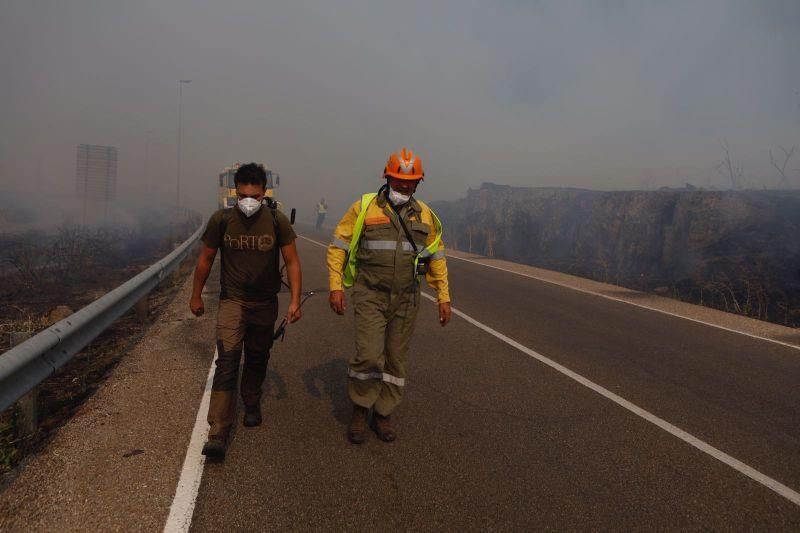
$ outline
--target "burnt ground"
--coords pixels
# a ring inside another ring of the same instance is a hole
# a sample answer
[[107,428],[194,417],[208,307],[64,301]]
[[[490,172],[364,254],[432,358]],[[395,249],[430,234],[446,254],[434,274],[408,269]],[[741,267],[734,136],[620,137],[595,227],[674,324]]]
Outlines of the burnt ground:
[[[189,232],[186,227],[174,232],[150,232],[138,240],[136,233],[128,232],[122,235],[111,233],[85,233],[76,236],[71,246],[83,256],[52,253],[54,240],[63,237],[64,232],[40,239],[9,237],[10,244],[0,275],[0,352],[10,350],[12,333],[19,332],[37,333],[68,314],[81,308],[139,273],[170,252],[174,245],[187,237]],[[16,466],[31,454],[41,449],[67,420],[80,412],[83,402],[93,394],[120,360],[158,318],[165,305],[171,301],[178,289],[177,280],[182,280],[192,269],[194,261],[191,257],[182,264],[178,278],[168,277],[149,294],[149,316],[146,322],[139,321],[131,309],[56,373],[41,384],[37,405],[39,422],[37,434],[25,436],[18,430],[19,414],[14,406],[0,413],[0,487],[5,486]],[[113,242],[125,241],[125,245],[114,248]],[[97,250],[105,251],[101,257]]]

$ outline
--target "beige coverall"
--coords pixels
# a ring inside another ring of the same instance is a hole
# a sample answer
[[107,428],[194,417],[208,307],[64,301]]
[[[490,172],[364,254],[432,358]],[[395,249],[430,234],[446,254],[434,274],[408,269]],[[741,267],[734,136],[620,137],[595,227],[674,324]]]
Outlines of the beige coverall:
[[[413,270],[415,253],[389,203],[381,193],[368,207],[357,255],[358,272],[352,290],[351,299],[355,317],[356,354],[349,361],[349,377],[348,390],[351,401],[363,407],[373,407],[381,415],[388,416],[402,400],[407,374],[407,358],[409,345],[420,303],[419,284]],[[351,206],[337,226],[333,241],[328,248],[329,285],[331,290],[343,290],[342,275],[355,223],[361,208],[360,200]],[[430,207],[413,198],[399,210],[413,238],[418,250],[422,250],[437,238],[436,229]],[[440,244],[439,249],[432,257],[426,280],[436,290],[439,303],[450,302],[444,246]]]

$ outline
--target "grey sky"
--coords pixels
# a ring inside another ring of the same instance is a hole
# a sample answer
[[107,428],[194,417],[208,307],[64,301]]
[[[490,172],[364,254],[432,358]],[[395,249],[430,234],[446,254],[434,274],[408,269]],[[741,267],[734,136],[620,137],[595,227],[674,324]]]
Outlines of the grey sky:
[[[193,79],[184,91],[184,201],[206,212],[214,207],[216,176],[222,167],[236,161],[265,161],[283,176],[282,198],[308,212],[320,196],[326,196],[335,215],[359,194],[376,188],[388,152],[406,144],[423,155],[428,177],[419,196],[428,199],[455,199],[483,181],[534,186],[568,186],[612,189],[684,184],[726,186],[713,167],[722,157],[720,141],[725,139],[750,182],[775,184],[776,174],[769,164],[768,149],[800,143],[800,2],[677,1],[663,2],[430,2],[318,1],[156,1],[0,0],[0,183],[4,189],[29,192],[43,186],[63,198],[74,194],[75,146],[80,143],[111,144],[120,147],[119,188],[134,204],[174,202],[176,165],[177,79]],[[800,153],[789,167],[800,170]]]

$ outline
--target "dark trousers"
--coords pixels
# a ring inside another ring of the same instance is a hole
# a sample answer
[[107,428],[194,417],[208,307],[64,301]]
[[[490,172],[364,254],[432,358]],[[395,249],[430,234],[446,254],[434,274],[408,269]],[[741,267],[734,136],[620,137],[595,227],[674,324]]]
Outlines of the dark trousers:
[[216,331],[218,356],[214,375],[208,415],[209,431],[210,435],[227,433],[234,421],[237,389],[241,356],[244,350],[244,365],[240,390],[244,406],[258,405],[261,398],[261,390],[266,374],[269,352],[273,342],[272,337],[278,310],[277,298],[260,302],[240,302],[226,299],[220,300]]

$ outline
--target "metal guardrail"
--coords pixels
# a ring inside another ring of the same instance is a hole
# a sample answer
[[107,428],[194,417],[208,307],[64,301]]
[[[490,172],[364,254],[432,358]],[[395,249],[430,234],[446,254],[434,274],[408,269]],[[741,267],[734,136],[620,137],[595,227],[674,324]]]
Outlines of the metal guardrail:
[[204,228],[204,223],[195,233],[169,254],[139,274],[80,310],[51,326],[19,345],[0,355],[0,412],[6,409],[62,366],[146,295],[179,265],[199,238]]

